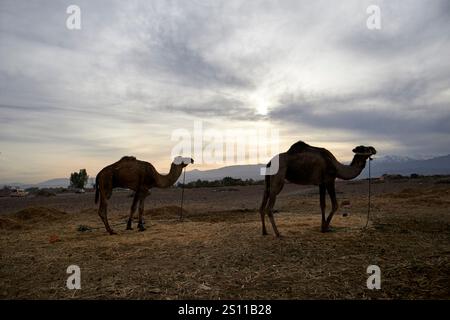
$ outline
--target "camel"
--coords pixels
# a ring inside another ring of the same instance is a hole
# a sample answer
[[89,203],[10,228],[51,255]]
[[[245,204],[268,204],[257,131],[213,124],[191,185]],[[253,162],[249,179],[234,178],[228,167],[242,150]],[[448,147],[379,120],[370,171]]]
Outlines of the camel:
[[[353,159],[349,166],[342,164],[335,158],[331,152],[323,148],[311,146],[302,141],[299,141],[290,147],[288,152],[278,154],[279,167],[278,171],[273,175],[265,175],[265,188],[262,203],[260,208],[260,212],[262,224],[262,234],[267,236],[267,231],[265,225],[265,213],[267,212],[274,231],[277,237],[280,237],[273,215],[273,210],[277,196],[281,191],[286,180],[295,184],[308,185],[318,185],[320,193],[320,203],[322,218],[321,231],[326,232],[330,231],[330,223],[332,218],[338,207],[338,203],[336,199],[335,184],[336,178],[347,180],[353,179],[357,177],[365,167],[367,159],[376,154],[376,150],[372,147],[358,146],[352,150],[355,154]],[[325,220],[326,198],[326,192],[328,192],[333,207]],[[270,168],[273,159],[266,165]]]
[[180,176],[184,167],[191,163],[195,163],[193,159],[189,158],[176,157],[171,165],[170,172],[166,175],[159,174],[151,163],[138,160],[134,157],[128,156],[124,156],[118,161],[105,167],[97,174],[95,188],[96,188],[95,203],[100,199],[100,203],[98,213],[104,224],[106,229],[111,235],[116,234],[109,225],[107,217],[107,200],[111,197],[113,188],[121,187],[122,188],[128,188],[134,191],[134,195],[126,230],[132,230],[132,220],[138,201],[139,203],[139,210],[138,231],[145,231],[143,220],[144,205],[146,196],[149,194],[149,190],[154,187],[161,188],[167,188],[173,185]]

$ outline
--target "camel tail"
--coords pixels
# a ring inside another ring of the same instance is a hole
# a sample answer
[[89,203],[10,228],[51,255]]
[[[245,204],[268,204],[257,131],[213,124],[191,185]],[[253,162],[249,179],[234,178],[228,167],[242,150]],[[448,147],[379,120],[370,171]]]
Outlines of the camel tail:
[[99,189],[98,176],[96,177],[95,190],[96,188],[95,195],[95,204],[97,204],[99,199]]

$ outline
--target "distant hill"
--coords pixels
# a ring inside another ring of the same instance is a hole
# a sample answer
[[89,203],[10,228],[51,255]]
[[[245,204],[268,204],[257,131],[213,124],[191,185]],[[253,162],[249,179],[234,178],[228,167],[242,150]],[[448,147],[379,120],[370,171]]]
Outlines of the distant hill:
[[[371,163],[371,177],[378,177],[384,174],[396,174],[409,175],[415,173],[422,175],[450,174],[450,153],[449,155],[437,157],[429,159],[421,160],[404,157],[392,156],[387,156],[374,159]],[[224,167],[217,169],[201,171],[197,170],[187,171],[186,176],[186,181],[189,182],[199,179],[208,181],[221,179],[228,176],[234,178],[261,180],[263,178],[260,174],[260,168],[264,165],[239,165]],[[368,177],[368,164],[359,177],[360,179]]]
[[67,178],[55,178],[57,179],[46,180],[48,181],[41,182],[35,185],[35,187],[44,188],[61,187],[65,187],[69,186],[70,182],[71,181]]
[[[191,171],[186,171],[186,182],[196,181],[198,179],[211,181],[214,180],[219,180],[225,177],[240,178],[244,180],[249,179],[260,180],[264,178],[260,174],[260,168],[264,166],[261,164],[256,165],[236,165],[224,167],[216,169],[208,170],[203,171],[195,169]],[[182,177],[178,180],[181,181]]]
[[[375,177],[385,174],[394,174],[409,175],[415,173],[423,175],[450,174],[450,154],[445,156],[441,156],[429,159],[421,160],[406,158],[401,158],[389,156],[383,157],[376,159],[371,162],[371,175]],[[359,178],[364,178],[368,176],[368,169],[367,166]]]
[[[0,187],[5,185],[22,188],[29,188],[33,187],[44,188],[55,188],[62,187],[64,188],[69,186],[71,181],[67,178],[54,178],[56,179],[52,179],[35,184],[26,184],[18,182],[8,183],[0,183]],[[87,185],[87,187],[91,187],[94,182],[95,182],[95,178],[89,178]]]
[[[405,157],[391,156],[386,156],[374,159],[371,163],[371,177],[377,177],[386,174],[396,174],[409,175],[414,173],[422,175],[450,174],[450,155],[436,157],[429,159],[413,159]],[[196,181],[198,179],[211,181],[223,179],[225,177],[260,180],[264,178],[260,174],[260,168],[264,165],[260,164],[253,165],[236,165],[224,167],[216,169],[202,171],[196,169],[186,172],[186,182]],[[11,183],[0,183],[0,186],[7,185],[24,188],[33,187],[45,188],[60,187],[67,187],[69,184],[69,179],[65,178],[57,178],[35,184]],[[364,178],[368,177],[368,165],[358,178]],[[88,186],[90,187],[94,182],[94,178],[89,178]],[[177,181],[181,181],[182,177]]]

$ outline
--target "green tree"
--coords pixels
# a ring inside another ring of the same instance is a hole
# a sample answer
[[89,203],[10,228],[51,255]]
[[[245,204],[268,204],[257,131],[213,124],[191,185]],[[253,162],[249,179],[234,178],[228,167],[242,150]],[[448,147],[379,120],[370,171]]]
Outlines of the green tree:
[[84,188],[84,187],[88,181],[89,177],[87,174],[87,173],[86,169],[80,169],[78,173],[76,172],[71,173],[70,180],[70,186],[74,188],[78,188],[80,189]]

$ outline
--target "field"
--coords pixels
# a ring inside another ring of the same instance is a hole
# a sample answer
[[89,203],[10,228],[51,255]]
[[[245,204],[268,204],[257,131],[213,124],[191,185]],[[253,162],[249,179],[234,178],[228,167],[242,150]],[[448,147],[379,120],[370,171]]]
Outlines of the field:
[[[320,215],[318,187],[287,184],[278,198],[275,216],[282,238],[275,238],[268,222],[269,236],[262,236],[260,219],[257,211],[264,186],[191,189],[185,189],[184,219],[179,221],[181,189],[154,190],[146,201],[146,232],[125,231],[125,223],[131,203],[130,192],[114,192],[109,204],[109,219],[118,235],[109,236],[104,229],[93,202],[94,194],[62,194],[52,197],[0,198],[0,299],[108,299],[388,299],[450,299],[450,183],[440,183],[434,178],[375,181],[372,185],[372,203],[369,227],[364,230],[367,211],[367,181],[337,182],[338,200],[349,200],[352,208],[339,210],[332,221],[334,232],[320,233]],[[73,264],[81,267],[81,290],[66,289],[67,267]],[[373,264],[381,267],[381,290],[368,290],[366,268]],[[83,232],[78,230],[81,224],[92,229]]]

